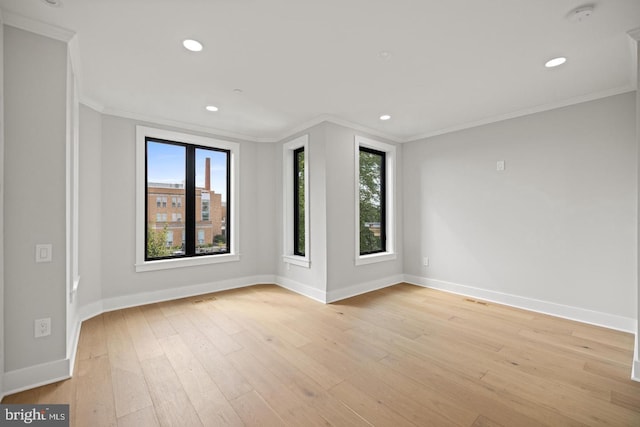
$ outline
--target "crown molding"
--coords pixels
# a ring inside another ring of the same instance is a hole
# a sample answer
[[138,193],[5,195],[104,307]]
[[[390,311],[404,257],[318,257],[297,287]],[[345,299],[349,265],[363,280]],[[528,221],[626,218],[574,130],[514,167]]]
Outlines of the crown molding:
[[374,136],[382,138],[392,142],[400,143],[407,141],[397,137],[371,128],[366,126],[362,125],[337,117],[328,114],[324,114],[302,123],[290,129],[276,138],[276,141],[282,141],[291,137],[321,123],[331,123],[337,125],[342,126]]
[[627,33],[632,39],[636,41],[640,41],[640,27],[636,28],[627,32]]
[[104,114],[154,124],[162,125],[189,131],[200,132],[216,136],[229,138],[241,141],[254,142],[278,142],[279,140],[275,138],[269,138],[257,137],[236,133],[215,128],[182,121],[164,118],[156,116],[107,107],[103,107],[101,112],[98,108],[93,108]]
[[275,137],[259,137],[227,131],[220,129],[187,122],[169,119],[156,116],[106,107],[92,99],[84,96],[80,96],[80,103],[102,114],[125,118],[155,124],[163,125],[190,131],[200,132],[221,137],[225,137],[242,141],[262,143],[278,143],[307,130],[312,127],[322,123],[330,123],[348,128],[385,139],[389,141],[399,143],[407,141],[358,124],[329,115],[321,115],[302,123]]
[[276,137],[256,137],[190,123],[105,107],[99,103],[86,97],[81,96],[81,103],[103,114],[109,115],[188,130],[235,139],[242,141],[264,143],[275,143],[282,142],[321,123],[330,123],[342,126],[396,143],[406,143],[472,128],[556,109],[578,104],[634,91],[635,87],[630,84],[620,87],[568,99],[563,101],[539,105],[529,108],[445,128],[441,128],[425,133],[406,138],[402,138],[390,135],[356,123],[327,114],[318,116],[294,127]]
[[70,30],[47,23],[29,18],[22,15],[7,11],[3,11],[4,24],[54,39],[67,43],[74,37],[76,33]]
[[620,87],[567,99],[562,101],[540,105],[500,115],[490,117],[445,128],[438,129],[430,132],[414,136],[405,140],[405,142],[410,142],[472,128],[516,118],[569,106],[634,91],[635,89],[631,84]]
[[99,113],[103,114],[105,110],[105,107],[100,103],[88,97],[81,94],[80,93],[79,102],[79,103],[84,105],[94,110]]

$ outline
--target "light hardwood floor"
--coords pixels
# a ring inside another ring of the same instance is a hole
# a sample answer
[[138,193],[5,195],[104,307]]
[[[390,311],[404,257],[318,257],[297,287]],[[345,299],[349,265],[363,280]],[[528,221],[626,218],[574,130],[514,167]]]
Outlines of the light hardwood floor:
[[2,403],[70,403],[72,426],[234,425],[289,426],[539,426],[593,425],[640,426],[640,384],[629,380],[633,343],[632,335],[405,284],[398,285],[326,306],[275,286],[264,285],[111,312],[90,319],[82,325],[74,378],[7,397]]

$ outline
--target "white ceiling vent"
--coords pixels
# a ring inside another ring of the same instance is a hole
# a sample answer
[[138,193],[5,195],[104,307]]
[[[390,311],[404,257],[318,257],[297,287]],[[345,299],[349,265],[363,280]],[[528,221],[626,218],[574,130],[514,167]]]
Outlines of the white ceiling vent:
[[594,5],[584,5],[573,10],[567,15],[567,19],[572,22],[582,22],[586,20],[591,17],[594,12]]
[[61,0],[42,0],[42,2],[50,6],[55,7],[60,7],[62,3]]

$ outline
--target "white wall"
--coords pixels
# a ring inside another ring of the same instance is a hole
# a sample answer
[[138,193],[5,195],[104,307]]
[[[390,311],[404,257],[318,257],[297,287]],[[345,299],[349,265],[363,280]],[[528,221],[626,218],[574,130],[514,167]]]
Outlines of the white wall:
[[[405,144],[404,148],[405,234],[405,273],[437,286],[462,285],[473,294],[475,288],[492,292],[496,296],[506,294],[589,310],[613,316],[627,325],[637,317],[636,308],[637,295],[636,276],[637,161],[635,135],[635,93],[620,95]],[[495,165],[498,160],[506,161],[506,171],[497,173]],[[429,256],[430,267],[422,267],[422,257]]]
[[[64,43],[10,27],[4,26],[5,146],[4,251],[5,307],[5,372],[11,371],[65,358],[66,349],[65,214],[65,171],[67,50]],[[34,264],[36,243],[53,243],[53,263]],[[52,319],[52,336],[34,339],[34,320],[47,317]]]
[[[353,295],[377,288],[401,282],[403,270],[403,238],[402,234],[403,220],[403,204],[402,173],[397,171],[396,182],[396,259],[372,264],[355,266],[355,237],[356,233],[355,210],[355,136],[359,135],[386,143],[390,142],[375,136],[366,135],[349,128],[329,123],[326,128],[326,144],[327,242],[327,260],[328,282],[327,287],[330,301]],[[402,159],[402,145],[397,145],[396,150],[396,165],[401,171]]]
[[276,214],[277,236],[277,272],[279,280],[283,285],[314,298],[322,301],[326,300],[327,274],[327,261],[326,192],[326,133],[327,123],[322,123],[311,128],[284,141],[285,143],[305,134],[309,135],[308,145],[309,201],[309,214],[310,228],[309,242],[310,268],[283,263],[284,248],[283,243],[283,173],[283,144],[273,144],[277,151],[274,164],[277,171],[276,180]]
[[[402,177],[398,173],[397,192],[397,256],[395,260],[359,266],[355,266],[355,176],[354,141],[356,134],[387,142],[379,138],[366,135],[349,128],[328,122],[324,122],[287,139],[284,144],[306,133],[309,137],[308,148],[309,174],[310,268],[284,263],[281,256],[278,261],[278,282],[284,286],[321,301],[333,301],[396,283],[402,281]],[[283,217],[283,178],[281,172],[278,176],[278,219]],[[283,255],[283,223],[279,219],[279,254]],[[282,144],[278,144],[279,156],[278,169],[282,170]],[[402,163],[401,147],[397,147],[397,165]]]
[[274,187],[276,169],[271,167],[266,159],[274,158],[272,145],[249,142],[240,142],[240,225],[240,261],[203,266],[137,273],[135,271],[135,125],[140,124],[161,128],[165,127],[118,117],[102,115],[101,183],[100,190],[102,211],[101,220],[102,265],[101,274],[102,297],[107,309],[132,304],[137,304],[159,298],[168,298],[181,293],[189,286],[196,293],[206,288],[212,290],[254,283],[261,280],[265,274],[274,274],[273,254],[269,247],[262,247],[261,242],[276,242],[275,224]]
[[103,263],[101,238],[102,220],[101,178],[102,153],[102,114],[86,106],[80,105],[79,140],[79,270],[81,274],[81,285],[78,290],[77,299],[78,308],[101,301],[102,296],[101,281],[102,261]]

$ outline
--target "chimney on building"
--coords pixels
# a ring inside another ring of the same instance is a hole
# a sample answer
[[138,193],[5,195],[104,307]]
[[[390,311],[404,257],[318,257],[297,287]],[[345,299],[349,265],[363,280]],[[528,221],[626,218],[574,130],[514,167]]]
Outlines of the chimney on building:
[[210,159],[208,156],[205,160],[205,190],[210,191]]

